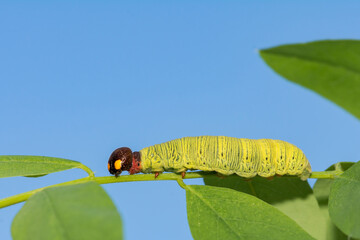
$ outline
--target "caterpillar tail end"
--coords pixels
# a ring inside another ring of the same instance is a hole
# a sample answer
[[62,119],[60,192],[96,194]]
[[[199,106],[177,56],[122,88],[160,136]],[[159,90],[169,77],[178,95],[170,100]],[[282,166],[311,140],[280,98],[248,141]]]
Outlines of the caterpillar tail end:
[[309,163],[306,169],[305,168],[302,174],[301,173],[300,178],[302,181],[306,181],[310,176],[312,172],[312,170],[310,165]]

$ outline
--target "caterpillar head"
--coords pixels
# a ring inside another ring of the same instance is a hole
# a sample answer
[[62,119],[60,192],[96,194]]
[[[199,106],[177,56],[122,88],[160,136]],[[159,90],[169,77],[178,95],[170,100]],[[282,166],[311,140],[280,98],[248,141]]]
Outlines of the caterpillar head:
[[110,174],[114,174],[117,178],[121,173],[123,171],[129,171],[130,174],[134,174],[140,172],[141,170],[141,164],[140,153],[138,152],[134,152],[129,148],[125,147],[121,147],[113,151],[108,161],[108,169],[110,173]]

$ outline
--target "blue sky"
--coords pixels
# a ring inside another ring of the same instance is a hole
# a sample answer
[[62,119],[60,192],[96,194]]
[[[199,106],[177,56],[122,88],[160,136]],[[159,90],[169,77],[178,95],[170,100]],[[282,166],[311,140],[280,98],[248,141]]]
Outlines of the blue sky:
[[[266,66],[256,50],[277,45],[327,39],[360,39],[360,33],[357,28],[360,22],[360,3],[355,1],[340,2],[318,1],[291,2],[239,1],[198,1],[114,2],[92,1],[88,3],[77,1],[43,3],[39,2],[0,2],[0,136],[0,155],[23,154],[62,157],[80,161],[95,171],[97,176],[107,176],[107,161],[110,154],[116,147],[127,146],[134,150],[184,136],[215,135],[250,138],[270,138],[288,141],[298,146],[305,152],[315,171],[321,171],[337,161],[359,161],[360,122],[345,111],[314,93],[283,79]],[[186,214],[185,192],[174,182],[137,182],[105,185],[104,187],[112,198],[123,218],[126,239],[191,239]],[[25,178],[21,177],[0,179],[0,198],[36,188],[85,176],[79,169],[37,178]],[[11,221],[23,204],[0,209],[0,239],[10,239]],[[202,184],[202,180],[187,180],[187,184]]]

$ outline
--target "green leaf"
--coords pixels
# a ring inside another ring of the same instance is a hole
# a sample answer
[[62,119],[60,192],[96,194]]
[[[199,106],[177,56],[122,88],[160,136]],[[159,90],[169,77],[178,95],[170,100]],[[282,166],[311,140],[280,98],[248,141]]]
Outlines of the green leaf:
[[[331,240],[346,240],[347,236],[338,229],[332,222],[329,216],[328,207],[328,202],[330,191],[331,186],[334,181],[333,179],[318,179],[315,184],[313,188],[314,194],[319,204],[319,206],[322,212],[326,219],[327,223],[327,230],[326,239]],[[344,171],[350,167],[355,163],[349,162],[342,162],[333,165],[326,169],[326,171],[331,171],[335,170],[336,165],[336,169]]]
[[337,104],[351,113],[355,116],[360,119],[360,41],[354,40],[341,40],[331,41],[327,40],[300,44],[284,45],[272,48],[261,50],[260,55],[273,70],[285,78],[301,85],[314,91]]
[[11,232],[14,240],[33,239],[42,240],[46,240],[50,239],[54,240],[71,239],[82,240],[101,239],[122,239],[122,226],[120,216],[110,198],[99,184],[92,182],[59,187],[48,188],[41,191],[32,196],[25,204],[15,217],[12,224]]
[[186,187],[187,210],[189,223],[192,235],[195,240],[199,240],[224,239],[228,240],[237,239],[250,239],[254,240],[261,239],[290,239],[294,240],[299,239],[314,239],[300,227],[291,219],[275,208],[253,196],[226,188],[190,185]]
[[332,221],[338,228],[349,236],[353,238],[360,238],[360,162],[357,162],[337,178],[333,182],[330,190],[329,201],[329,213]]
[[83,165],[79,162],[66,159],[50,157],[38,156],[30,156],[10,155],[8,156],[4,155],[0,155],[0,177],[8,177],[21,176],[34,177],[43,176],[50,173],[81,167]]
[[307,181],[303,181],[298,178],[276,177],[272,180],[261,177],[252,178],[251,181],[246,181],[242,178],[234,175],[225,178],[213,177],[208,177],[204,178],[205,184],[215,186],[230,188],[242,192],[250,194],[272,205],[294,220],[305,230],[317,239],[326,239],[326,232],[325,219],[320,210],[312,190]]

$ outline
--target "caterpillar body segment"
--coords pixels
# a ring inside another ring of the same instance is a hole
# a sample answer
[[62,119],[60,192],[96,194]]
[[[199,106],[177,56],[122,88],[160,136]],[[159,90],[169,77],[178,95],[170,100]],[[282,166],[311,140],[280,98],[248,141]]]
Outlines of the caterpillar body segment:
[[[198,137],[186,137],[159,144],[142,149],[137,155],[137,159],[127,162],[135,162],[139,166],[132,166],[129,168],[130,163],[125,167],[117,170],[127,170],[131,173],[143,172],[148,173],[168,171],[173,172],[184,172],[188,170],[215,171],[225,175],[237,174],[242,177],[251,178],[257,175],[264,177],[270,177],[276,175],[299,175],[303,180],[307,179],[311,172],[311,167],[303,152],[298,148],[291,144],[281,140],[261,139],[257,140],[218,136],[200,136]],[[115,164],[111,163],[122,158],[115,153],[118,149],[116,149],[109,160],[109,167],[113,166],[111,173],[116,174]],[[126,165],[126,161],[121,160]]]

